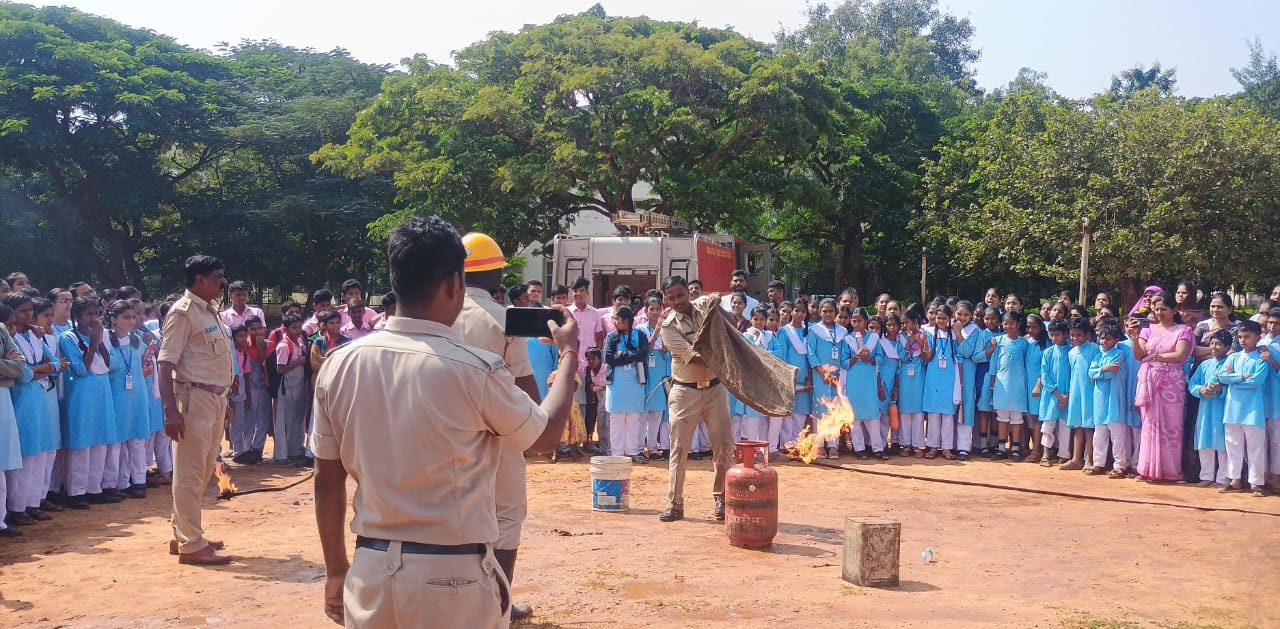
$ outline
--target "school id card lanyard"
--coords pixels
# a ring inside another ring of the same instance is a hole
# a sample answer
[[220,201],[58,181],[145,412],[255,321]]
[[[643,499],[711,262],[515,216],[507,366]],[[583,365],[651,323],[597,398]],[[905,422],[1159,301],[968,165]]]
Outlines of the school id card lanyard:
[[[941,352],[939,350],[939,332],[935,329],[933,337],[932,348],[933,353],[937,356],[939,368],[946,369],[948,362],[948,356],[945,351]],[[948,341],[950,341],[950,337],[948,336]]]

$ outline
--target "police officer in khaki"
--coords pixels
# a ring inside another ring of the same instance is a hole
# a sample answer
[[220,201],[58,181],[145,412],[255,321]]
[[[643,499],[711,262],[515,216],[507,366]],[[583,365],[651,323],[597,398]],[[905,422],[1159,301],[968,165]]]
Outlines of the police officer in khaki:
[[[691,301],[686,280],[679,276],[671,276],[663,281],[664,302],[673,312],[661,323],[660,332],[664,344],[672,353],[672,385],[669,396],[671,443],[669,467],[668,508],[658,516],[662,522],[681,520],[684,514],[683,488],[687,455],[692,436],[699,420],[705,421],[714,454],[713,465],[715,476],[713,488],[714,509],[713,516],[717,521],[725,518],[724,492],[726,473],[732,463],[731,454],[733,447],[728,394],[714,373],[692,347],[693,338],[704,317],[694,307],[695,302]],[[698,303],[711,297],[698,297]]]
[[[556,446],[574,400],[574,374],[577,364],[578,328],[565,311],[565,326],[548,325],[560,353],[557,378],[540,406],[518,387],[500,355],[465,344],[452,327],[466,304],[464,249],[456,230],[437,217],[408,219],[392,232],[387,246],[392,288],[398,297],[397,312],[383,330],[333,350],[316,377],[312,442],[316,460],[315,491],[317,523],[326,563],[325,613],[334,621],[352,628],[506,628],[510,617],[509,584],[492,551],[500,536],[494,492],[503,448],[549,450]],[[351,528],[356,535],[356,549],[349,565],[344,534],[347,474],[357,482]]]
[[164,431],[175,442],[172,487],[173,504],[172,521],[174,539],[170,544],[170,554],[177,554],[179,563],[197,565],[223,565],[231,562],[231,557],[218,555],[224,543],[205,538],[201,520],[203,495],[212,475],[224,432],[227,391],[233,380],[233,352],[230,338],[224,330],[213,302],[221,295],[226,284],[224,266],[218,258],[196,254],[185,262],[186,292],[173,305],[164,319],[159,354],[159,386],[164,414]]
[[[506,264],[505,256],[494,239],[482,233],[468,233],[461,238],[465,250],[466,296],[462,311],[452,327],[465,344],[484,349],[502,357],[517,386],[536,403],[542,401],[528,356],[527,344],[524,340],[505,336],[506,309],[491,297],[501,284],[501,276]],[[515,566],[523,523],[527,517],[526,465],[523,452],[505,441],[497,467],[496,503],[499,535],[494,550],[495,556],[509,582],[513,582]],[[512,603],[511,620],[521,620],[532,615],[532,609],[528,604]]]

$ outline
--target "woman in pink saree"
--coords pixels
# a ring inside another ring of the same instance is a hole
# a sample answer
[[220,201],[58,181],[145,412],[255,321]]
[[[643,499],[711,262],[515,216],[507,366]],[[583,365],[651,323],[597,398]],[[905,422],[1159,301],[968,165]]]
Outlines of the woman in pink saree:
[[1140,479],[1151,481],[1182,481],[1181,461],[1183,442],[1183,414],[1187,393],[1187,379],[1183,368],[1191,353],[1193,342],[1192,330],[1179,321],[1175,309],[1175,297],[1165,291],[1150,297],[1150,328],[1142,328],[1139,319],[1129,319],[1127,333],[1132,342],[1135,358],[1141,362],[1135,401],[1142,418],[1141,439],[1137,469]]

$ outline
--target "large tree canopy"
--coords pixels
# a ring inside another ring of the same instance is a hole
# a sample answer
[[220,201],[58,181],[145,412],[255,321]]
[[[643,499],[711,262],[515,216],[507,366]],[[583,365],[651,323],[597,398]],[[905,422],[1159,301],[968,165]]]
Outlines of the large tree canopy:
[[[373,106],[359,116],[346,144],[327,147],[317,155],[322,162],[341,173],[357,175],[394,169],[400,200],[409,211],[440,213],[466,227],[488,231],[507,246],[547,238],[560,230],[562,219],[583,208],[610,214],[646,209],[681,216],[705,228],[734,216],[760,192],[753,183],[789,155],[804,152],[828,123],[827,109],[837,100],[815,68],[794,55],[774,56],[764,46],[732,32],[640,18],[610,18],[597,9],[511,34],[501,32],[456,54],[457,69],[414,58],[408,76],[390,80]],[[643,182],[655,198],[638,201],[633,192]]]

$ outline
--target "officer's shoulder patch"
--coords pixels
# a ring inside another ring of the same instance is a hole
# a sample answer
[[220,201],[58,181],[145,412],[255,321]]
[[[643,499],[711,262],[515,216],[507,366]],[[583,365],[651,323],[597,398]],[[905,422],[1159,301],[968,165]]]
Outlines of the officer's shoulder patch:
[[669,313],[665,319],[661,322],[661,326],[665,327],[671,325],[675,322],[676,318],[676,314],[673,310],[673,312]]
[[483,349],[463,344],[456,344],[456,347],[472,359],[468,363],[489,373],[491,373],[507,368],[504,358],[496,354]]
[[173,304],[170,308],[170,312],[178,311],[179,312],[185,312],[189,310],[193,302],[187,297],[182,297]]

